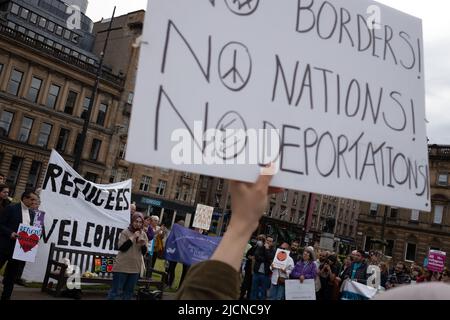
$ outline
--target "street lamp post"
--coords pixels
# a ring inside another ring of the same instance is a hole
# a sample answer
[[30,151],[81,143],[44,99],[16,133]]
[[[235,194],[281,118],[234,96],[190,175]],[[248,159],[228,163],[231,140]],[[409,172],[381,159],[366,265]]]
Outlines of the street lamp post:
[[100,59],[99,64],[96,75],[95,82],[92,93],[88,108],[84,122],[82,133],[81,132],[80,140],[76,147],[75,154],[75,158],[74,162],[73,169],[78,172],[81,161],[82,153],[85,143],[90,120],[94,103],[96,98],[100,80],[100,77],[102,73],[103,66],[105,54],[107,47],[111,29],[115,14],[116,8],[115,6],[113,12],[107,31],[106,39],[104,45],[103,49],[100,55]]

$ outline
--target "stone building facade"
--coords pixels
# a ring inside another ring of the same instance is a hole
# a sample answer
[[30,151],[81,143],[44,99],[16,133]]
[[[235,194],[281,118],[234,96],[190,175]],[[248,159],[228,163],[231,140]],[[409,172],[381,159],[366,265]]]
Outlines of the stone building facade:
[[[76,45],[74,41],[82,42],[83,32],[74,40],[75,34],[68,34],[72,39],[65,39],[64,34],[57,40],[52,40],[48,34],[52,28],[56,39],[61,18],[49,7],[44,18],[45,5],[35,8],[29,5],[35,2],[15,1],[2,2],[2,16],[0,31],[0,171],[7,175],[7,181],[16,197],[27,188],[36,188],[41,184],[51,149],[56,149],[69,163],[73,163],[75,146],[79,141],[88,102],[91,96],[97,70],[97,66],[94,54]],[[101,77],[98,95],[94,104],[85,146],[83,150],[80,174],[92,181],[105,184],[109,179],[108,169],[111,165],[108,155],[115,131],[116,116],[120,111],[120,100],[123,89],[124,79],[104,69]],[[21,19],[21,24],[11,21]]]
[[[414,262],[422,264],[427,256],[430,249],[436,249],[446,252],[448,257],[450,250],[450,145],[429,145],[429,161],[431,193],[431,212],[426,212],[367,203],[363,203],[358,224],[357,240],[359,247],[368,250],[379,247],[384,243],[384,254],[396,261]],[[449,258],[446,266],[450,265]]]

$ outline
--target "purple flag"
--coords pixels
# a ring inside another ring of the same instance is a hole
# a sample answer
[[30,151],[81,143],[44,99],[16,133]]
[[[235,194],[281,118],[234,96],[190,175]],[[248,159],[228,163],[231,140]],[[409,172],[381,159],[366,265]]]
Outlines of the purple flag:
[[164,256],[166,260],[183,263],[183,264],[190,265],[209,259],[212,255],[216,248],[222,238],[220,237],[214,237],[203,235],[193,230],[181,226],[177,224],[174,224],[168,238],[167,237]]

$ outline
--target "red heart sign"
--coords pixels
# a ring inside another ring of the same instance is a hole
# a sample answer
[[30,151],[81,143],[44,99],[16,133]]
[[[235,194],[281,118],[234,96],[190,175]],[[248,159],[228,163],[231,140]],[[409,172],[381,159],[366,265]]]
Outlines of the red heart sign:
[[19,235],[19,239],[18,240],[21,247],[25,253],[31,250],[37,245],[39,241],[39,237],[35,234],[30,235],[26,232],[25,231],[21,231],[18,235]]

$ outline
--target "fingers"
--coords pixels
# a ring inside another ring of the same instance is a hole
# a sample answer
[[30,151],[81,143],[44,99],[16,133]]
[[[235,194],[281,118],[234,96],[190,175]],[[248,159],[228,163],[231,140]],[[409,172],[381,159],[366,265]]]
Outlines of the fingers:
[[267,190],[269,189],[269,186],[271,181],[273,177],[273,175],[260,175],[258,179],[255,184],[255,185],[258,189]]

